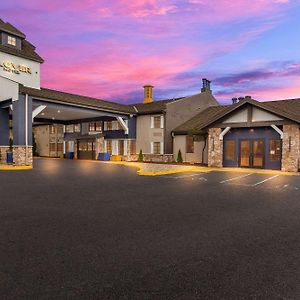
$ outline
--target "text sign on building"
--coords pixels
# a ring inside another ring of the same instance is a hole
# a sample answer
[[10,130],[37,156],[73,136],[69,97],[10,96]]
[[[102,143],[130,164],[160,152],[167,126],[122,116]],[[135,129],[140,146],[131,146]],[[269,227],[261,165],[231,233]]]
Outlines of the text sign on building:
[[13,63],[9,61],[4,61],[6,62],[0,63],[0,67],[2,67],[4,71],[6,71],[12,73],[18,74],[23,73],[32,74],[31,68],[28,67],[24,65],[18,65]]

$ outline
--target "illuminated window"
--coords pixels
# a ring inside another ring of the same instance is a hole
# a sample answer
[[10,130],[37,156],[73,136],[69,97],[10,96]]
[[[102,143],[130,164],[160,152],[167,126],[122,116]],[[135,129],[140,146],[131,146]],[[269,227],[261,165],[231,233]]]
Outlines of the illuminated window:
[[154,119],[154,128],[161,128],[161,116],[155,116]]
[[72,123],[71,125],[67,125],[66,128],[66,132],[69,133],[74,133],[74,126]]
[[16,38],[11,36],[8,36],[8,41],[7,42],[9,45],[16,46]]
[[186,153],[194,153],[194,140],[193,136],[186,136]]
[[124,155],[124,140],[119,140],[118,154],[120,155]]
[[55,134],[55,126],[51,125],[50,128],[50,134]]
[[107,140],[106,143],[106,147],[107,153],[112,154],[112,141],[111,140]]
[[225,160],[227,160],[234,161],[235,159],[235,141],[233,140],[229,140],[225,141]]
[[113,130],[113,122],[112,121],[108,121],[107,124],[107,130],[110,130],[108,131]]
[[63,143],[58,143],[57,146],[57,151],[59,152],[63,152]]
[[137,141],[134,140],[130,141],[130,154],[136,154],[136,142]]
[[56,150],[56,143],[50,143],[49,145],[49,149],[51,152],[55,152]]
[[81,132],[81,125],[79,124],[75,124],[74,127],[74,132],[79,133]]
[[269,158],[272,161],[280,161],[281,159],[281,140],[270,140]]
[[161,154],[161,151],[160,142],[154,142],[153,145],[153,154]]

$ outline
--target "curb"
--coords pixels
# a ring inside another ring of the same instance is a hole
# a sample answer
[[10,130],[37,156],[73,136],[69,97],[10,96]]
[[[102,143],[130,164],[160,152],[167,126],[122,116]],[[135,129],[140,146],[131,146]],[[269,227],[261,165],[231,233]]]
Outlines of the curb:
[[27,170],[31,170],[34,168],[31,166],[0,166],[0,171],[20,171]]

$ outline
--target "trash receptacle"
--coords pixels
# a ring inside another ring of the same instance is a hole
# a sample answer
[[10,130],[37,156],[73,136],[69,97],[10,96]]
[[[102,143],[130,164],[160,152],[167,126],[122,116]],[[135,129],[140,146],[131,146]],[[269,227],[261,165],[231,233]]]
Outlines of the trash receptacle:
[[13,162],[13,153],[11,152],[7,152],[6,155],[7,160],[6,158],[6,160],[8,164],[12,164]]
[[110,154],[108,153],[99,153],[98,156],[98,160],[103,161],[109,161],[110,159]]

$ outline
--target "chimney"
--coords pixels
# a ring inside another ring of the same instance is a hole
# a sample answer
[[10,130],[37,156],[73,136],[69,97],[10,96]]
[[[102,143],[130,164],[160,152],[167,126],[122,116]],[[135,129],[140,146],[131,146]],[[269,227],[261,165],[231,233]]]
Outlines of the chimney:
[[144,103],[149,103],[153,102],[153,90],[154,86],[150,85],[145,85],[144,88]]
[[247,95],[246,97],[245,95],[245,100],[251,100],[252,99],[251,96]]
[[235,104],[239,102],[238,98],[234,97],[236,98],[232,98],[232,104]]
[[238,102],[242,101],[246,98],[243,97],[239,97],[238,100]]
[[211,92],[211,88],[210,87],[211,81],[207,80],[209,79],[203,78],[202,80],[203,86],[201,90],[201,92],[205,92],[207,91]]

